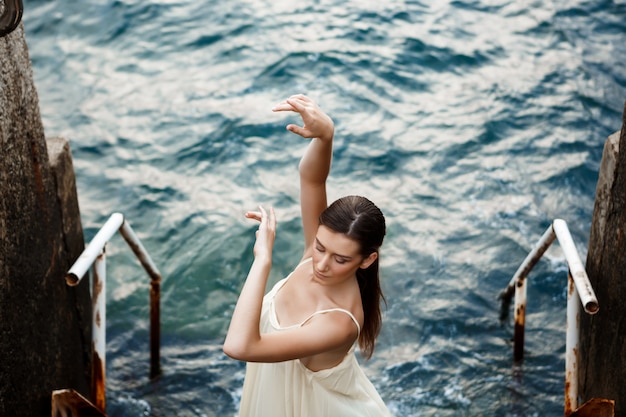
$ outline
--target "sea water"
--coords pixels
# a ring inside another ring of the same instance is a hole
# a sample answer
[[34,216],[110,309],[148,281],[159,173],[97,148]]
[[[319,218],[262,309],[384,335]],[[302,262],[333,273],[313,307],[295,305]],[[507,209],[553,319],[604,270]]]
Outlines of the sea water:
[[221,346],[237,296],[252,260],[255,225],[242,214],[260,205],[275,206],[279,223],[271,282],[285,276],[299,260],[303,249],[299,216],[297,164],[308,141],[285,131],[285,124],[300,122],[295,115],[271,113],[272,106],[291,94],[304,93],[314,98],[336,121],[334,163],[328,186],[330,199],[355,192],[373,199],[385,213],[389,228],[381,255],[382,283],[388,304],[376,353],[362,365],[395,416],[555,416],[563,414],[566,283],[567,267],[558,243],[549,250],[529,276],[525,358],[521,366],[512,365],[512,320],[500,323],[498,296],[532,247],[555,217],[566,220],[580,253],[585,260],[602,147],[608,135],[620,129],[626,90],[626,5],[625,1],[397,0],[381,1],[361,0],[210,0],[33,0],[25,3],[23,22],[47,137],[60,135],[70,139],[85,237],[88,241],[113,212],[123,212],[162,272],[162,377],[149,380],[149,280],[119,235],[107,245],[107,410],[110,416],[235,416],[245,365],[224,356]]

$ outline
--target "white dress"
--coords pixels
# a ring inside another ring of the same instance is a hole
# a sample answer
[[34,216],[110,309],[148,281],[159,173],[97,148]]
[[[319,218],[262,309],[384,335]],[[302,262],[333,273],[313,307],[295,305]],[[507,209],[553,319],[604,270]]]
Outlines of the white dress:
[[[339,364],[331,368],[314,372],[307,368],[298,360],[293,360],[275,363],[247,363],[247,367],[240,407],[239,417],[387,417],[391,415],[378,393],[357,362],[353,347]],[[316,312],[300,324],[284,328],[279,325],[274,308],[274,298],[279,290],[291,275],[278,282],[264,298],[260,322],[261,334],[280,331],[302,325],[315,315],[338,310],[349,315],[355,323],[360,335],[360,325],[350,311],[338,308]]]

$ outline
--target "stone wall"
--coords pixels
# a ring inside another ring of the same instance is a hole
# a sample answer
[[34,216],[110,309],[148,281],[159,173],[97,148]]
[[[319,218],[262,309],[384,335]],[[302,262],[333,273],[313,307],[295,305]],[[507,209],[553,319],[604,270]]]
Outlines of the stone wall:
[[581,319],[579,363],[579,393],[583,402],[595,398],[603,398],[615,400],[615,416],[626,417],[626,321],[626,152],[619,152],[626,148],[626,109],[625,107],[622,129],[609,137],[605,144],[596,193],[596,198],[592,223],[586,267],[587,272],[598,299],[600,311],[595,315],[582,314]]
[[50,153],[46,142],[38,105],[38,99],[23,29],[21,24],[14,32],[0,39],[0,363],[0,416],[50,416],[50,395],[54,389],[74,388],[88,397],[90,376],[90,304],[88,279],[75,288],[65,285],[65,273],[82,251],[84,244],[70,150],[67,141],[57,138],[50,140]]

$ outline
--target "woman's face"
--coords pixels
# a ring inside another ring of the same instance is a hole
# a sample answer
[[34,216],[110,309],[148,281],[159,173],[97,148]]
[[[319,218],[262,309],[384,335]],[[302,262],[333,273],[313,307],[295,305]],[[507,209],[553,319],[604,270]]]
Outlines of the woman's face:
[[351,278],[355,277],[357,270],[362,267],[367,268],[376,258],[377,254],[373,254],[365,258],[361,255],[359,243],[352,239],[348,238],[345,234],[336,232],[321,224],[318,229],[313,249],[313,262],[314,276],[320,283],[327,284],[339,283]]

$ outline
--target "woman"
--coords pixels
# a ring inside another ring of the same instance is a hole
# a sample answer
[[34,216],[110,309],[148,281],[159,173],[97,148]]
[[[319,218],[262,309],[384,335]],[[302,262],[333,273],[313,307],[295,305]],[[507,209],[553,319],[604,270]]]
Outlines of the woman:
[[384,299],[379,285],[378,266],[378,251],[385,233],[385,220],[379,209],[366,198],[354,196],[341,198],[328,207],[325,183],[330,170],[334,129],[333,121],[308,97],[298,94],[277,105],[273,110],[298,112],[305,126],[288,125],[287,129],[311,141],[300,163],[301,207],[305,246],[302,260],[290,275],[276,284],[268,294],[264,295],[271,264],[276,228],[274,209],[246,213],[246,217],[260,222],[254,247],[254,260],[234,311],[224,345],[224,352],[232,358],[248,362],[240,409],[240,417],[256,416],[261,417],[390,416],[389,412],[378,394],[359,366],[354,353],[354,346],[357,341],[364,357],[370,358],[381,323],[380,301]]

